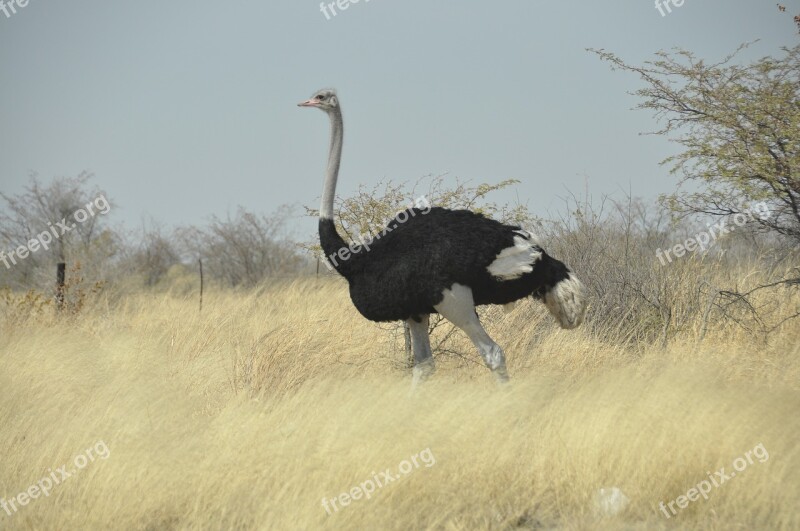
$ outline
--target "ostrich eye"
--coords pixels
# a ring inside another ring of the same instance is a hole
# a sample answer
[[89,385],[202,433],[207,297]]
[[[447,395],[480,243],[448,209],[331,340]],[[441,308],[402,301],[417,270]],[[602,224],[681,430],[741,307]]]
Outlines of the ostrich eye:
[[320,101],[324,99],[324,96],[322,95],[317,95],[315,99]]

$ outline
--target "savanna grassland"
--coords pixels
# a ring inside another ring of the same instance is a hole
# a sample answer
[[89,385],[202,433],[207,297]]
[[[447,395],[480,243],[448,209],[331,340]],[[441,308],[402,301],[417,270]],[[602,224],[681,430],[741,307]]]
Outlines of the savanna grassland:
[[[0,400],[0,497],[11,499],[64,465],[75,470],[76,457],[105,444],[107,454],[79,460],[85,466],[15,512],[0,511],[2,529],[664,529],[800,529],[800,329],[789,320],[766,336],[754,335],[732,321],[689,321],[668,341],[633,341],[596,329],[598,300],[592,301],[587,326],[570,332],[558,329],[541,304],[527,300],[508,313],[491,307],[482,314],[488,330],[506,350],[513,385],[500,390],[463,336],[443,324],[434,333],[433,346],[450,334],[438,358],[438,372],[412,395],[401,330],[364,321],[350,303],[344,281],[314,277],[270,282],[251,290],[207,289],[201,313],[193,290],[171,289],[92,295],[75,315],[58,315],[51,306],[21,294],[8,295],[2,306]],[[667,519],[660,508],[724,467],[729,475],[735,461],[759,445],[767,452],[719,486]],[[427,450],[430,460],[362,498],[326,512],[322,500],[336,498],[386,470],[397,472],[402,462]],[[619,487],[631,502],[615,516],[601,510],[597,503],[598,490]],[[776,317],[796,311],[800,300],[789,288],[769,293]]]

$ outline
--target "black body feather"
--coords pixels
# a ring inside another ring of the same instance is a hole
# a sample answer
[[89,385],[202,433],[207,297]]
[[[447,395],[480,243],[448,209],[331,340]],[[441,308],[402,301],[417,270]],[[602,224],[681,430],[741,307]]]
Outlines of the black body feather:
[[[456,283],[468,286],[472,289],[476,305],[508,303],[531,295],[540,298],[557,283],[569,276],[569,268],[543,251],[532,272],[511,280],[502,280],[494,277],[486,270],[502,250],[513,246],[515,233],[520,227],[504,224],[467,210],[451,210],[435,207],[428,210],[410,209],[407,222],[392,221],[384,232],[370,244],[345,260],[329,259],[339,273],[348,280],[352,302],[363,316],[374,321],[393,321],[411,318],[418,320],[420,315],[435,313],[434,306],[441,302],[444,291]],[[333,220],[320,218],[319,227],[321,245],[327,257],[335,256],[346,244],[336,230]]]

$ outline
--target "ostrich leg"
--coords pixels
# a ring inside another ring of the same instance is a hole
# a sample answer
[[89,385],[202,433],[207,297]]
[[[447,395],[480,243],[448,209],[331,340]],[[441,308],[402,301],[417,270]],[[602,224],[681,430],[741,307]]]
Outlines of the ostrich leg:
[[424,314],[421,318],[421,322],[417,322],[413,319],[406,320],[410,329],[414,359],[414,366],[412,372],[412,387],[415,387],[427,379],[435,371],[435,366],[430,345],[429,330],[429,316]]
[[472,291],[469,287],[455,283],[450,289],[444,291],[443,301],[434,307],[438,313],[465,332],[478,349],[485,362],[500,383],[508,382],[504,351],[491,339],[482,326],[476,313]]

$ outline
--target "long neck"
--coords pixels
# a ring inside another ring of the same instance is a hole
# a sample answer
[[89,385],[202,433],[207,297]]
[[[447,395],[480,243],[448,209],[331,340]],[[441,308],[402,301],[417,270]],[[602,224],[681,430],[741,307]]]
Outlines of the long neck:
[[342,151],[343,139],[343,123],[341,113],[338,108],[330,112],[331,128],[331,133],[329,157],[321,202],[319,222],[319,232],[321,246],[328,260],[339,273],[346,276],[349,269],[346,263],[338,262],[335,256],[346,244],[337,231],[334,220],[334,202]]
[[320,219],[333,219],[334,213],[334,199],[341,159],[343,142],[343,121],[340,109],[336,108],[330,113],[331,129],[329,156],[321,202],[320,215]]

